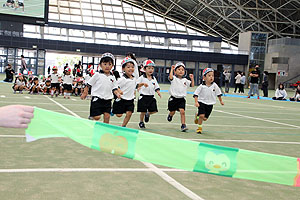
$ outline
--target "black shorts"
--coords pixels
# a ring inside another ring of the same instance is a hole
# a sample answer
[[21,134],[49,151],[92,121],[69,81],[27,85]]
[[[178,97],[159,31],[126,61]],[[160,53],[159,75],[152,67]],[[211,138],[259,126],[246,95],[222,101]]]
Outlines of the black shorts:
[[198,116],[202,114],[205,114],[205,118],[209,118],[210,115],[212,111],[213,107],[213,105],[208,105],[201,102],[198,102],[200,106],[198,108]]
[[171,111],[179,111],[180,108],[185,110],[185,106],[186,102],[185,98],[176,98],[172,96],[170,96],[168,102],[168,110]]
[[11,3],[14,4],[14,0],[7,0],[7,3]]
[[141,95],[139,98],[137,106],[137,112],[158,112],[156,98],[155,100],[154,95]]
[[73,90],[72,89],[72,84],[63,84],[63,89],[69,91]]
[[56,88],[59,92],[60,88],[60,83],[51,83],[51,88]]
[[98,116],[104,113],[110,113],[111,109],[111,99],[108,100],[102,99],[96,96],[93,96],[91,100],[90,113],[90,115],[91,117]]
[[112,113],[117,114],[122,114],[128,112],[126,111],[131,111],[133,114],[134,110],[134,100],[128,100],[123,99],[116,101],[116,100],[114,101],[113,106]]
[[24,4],[19,2],[18,5],[24,7]]

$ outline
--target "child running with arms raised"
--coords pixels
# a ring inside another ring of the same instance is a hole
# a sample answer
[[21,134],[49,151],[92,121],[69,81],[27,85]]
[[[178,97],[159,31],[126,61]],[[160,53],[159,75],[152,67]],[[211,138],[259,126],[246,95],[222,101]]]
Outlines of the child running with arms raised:
[[[194,79],[193,74],[190,74],[189,77],[192,80],[188,80],[188,79],[183,77],[185,74],[185,66],[183,63],[179,62],[172,66],[171,69],[169,76],[169,79],[171,82],[169,93],[171,95],[168,101],[168,106],[169,114],[167,118],[168,121],[171,122],[173,117],[174,116],[176,111],[180,111],[181,121],[181,131],[184,132],[188,129],[185,122],[185,108],[186,102],[185,98],[187,94],[187,88],[190,87],[194,87]],[[175,76],[173,74],[174,72]]]
[[101,115],[104,114],[104,118],[103,123],[109,123],[110,117],[111,106],[111,102],[113,98],[113,92],[119,99],[121,95],[121,91],[118,89],[115,77],[112,75],[111,70],[114,65],[114,56],[110,53],[104,53],[100,60],[100,65],[101,69],[99,73],[95,73],[88,81],[83,93],[81,96],[81,99],[85,99],[87,97],[90,86],[92,88],[91,93],[92,97],[91,102],[89,119],[95,120],[99,120]]
[[[137,112],[141,112],[140,116],[140,120],[139,127],[142,128],[146,128],[144,123],[144,119],[146,123],[149,121],[150,115],[155,113],[158,112],[156,99],[155,98],[155,91],[161,98],[160,89],[160,88],[156,79],[153,75],[155,64],[152,60],[145,60],[143,64],[145,70],[145,74],[139,77],[136,84],[145,83],[146,85],[142,86],[139,91],[140,95],[138,102],[137,108]],[[147,85],[148,87],[144,87]]]
[[147,83],[143,83],[137,84],[137,79],[138,78],[133,75],[135,70],[135,62],[132,58],[126,57],[122,62],[121,64],[123,72],[123,75],[117,80],[117,84],[120,89],[123,93],[120,100],[118,97],[115,101],[114,100],[112,113],[117,115],[115,116],[120,117],[125,113],[126,113],[126,115],[123,121],[122,126],[122,127],[126,127],[134,111],[134,104],[135,92],[136,88],[139,88],[143,86],[148,87]]
[[199,86],[197,88],[194,93],[195,105],[197,108],[198,106],[198,112],[195,117],[195,124],[198,124],[198,127],[196,131],[199,134],[203,133],[202,132],[202,123],[208,119],[212,111],[214,103],[215,105],[216,103],[216,98],[217,96],[219,100],[221,105],[225,105],[224,104],[221,97],[222,94],[220,89],[216,83],[214,83],[214,70],[210,68],[207,68],[203,70],[203,78],[204,82]]

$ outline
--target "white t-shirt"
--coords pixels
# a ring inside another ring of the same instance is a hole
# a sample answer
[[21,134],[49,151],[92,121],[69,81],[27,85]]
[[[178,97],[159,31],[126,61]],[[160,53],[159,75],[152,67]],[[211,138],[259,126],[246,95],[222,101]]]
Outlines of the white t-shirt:
[[191,81],[185,78],[179,78],[175,76],[173,76],[173,80],[170,80],[171,84],[169,91],[169,94],[174,97],[177,98],[182,98],[186,97],[187,92],[187,88],[190,87]]
[[145,76],[147,75],[144,75],[140,76],[137,80],[137,84],[144,83],[145,83],[149,86],[148,87],[142,86],[139,91],[140,94],[145,95],[154,95],[157,90],[160,90],[160,88],[157,81],[155,77],[151,77],[153,78],[150,80]]
[[90,75],[86,75],[84,76],[85,82],[86,83],[90,80],[91,76]]
[[137,79],[135,77],[131,78],[129,78],[125,73],[124,75],[120,77],[117,81],[117,84],[119,88],[120,88],[123,93],[124,94],[120,97],[123,99],[127,100],[131,100],[135,98],[135,91],[137,83]]
[[87,82],[87,84],[91,86],[91,94],[92,96],[96,96],[102,99],[109,100],[109,99],[113,99],[113,90],[114,90],[118,89],[117,84],[117,82],[115,78],[112,74],[108,75],[107,75],[102,72],[96,72]]
[[64,75],[63,78],[63,83],[66,84],[72,84],[73,82],[73,78],[74,80],[73,75]]
[[284,97],[282,98],[287,98],[287,93],[285,89],[281,90],[277,88],[275,92],[275,97],[277,98]]
[[18,78],[15,83],[17,84],[15,85],[21,86],[25,86],[25,82],[24,81],[20,81]]
[[202,84],[199,86],[197,88],[194,93],[194,96],[198,96],[198,102],[201,102],[205,104],[210,105],[216,104],[216,100],[217,96],[221,95],[222,93],[220,89],[216,83],[211,84],[211,86],[207,86]]
[[235,83],[237,84],[241,83],[241,75],[239,73],[237,76],[236,74],[235,81],[236,79]]
[[59,74],[55,73],[57,74],[53,74],[52,72],[51,77],[51,83],[59,83],[58,78],[59,78]]

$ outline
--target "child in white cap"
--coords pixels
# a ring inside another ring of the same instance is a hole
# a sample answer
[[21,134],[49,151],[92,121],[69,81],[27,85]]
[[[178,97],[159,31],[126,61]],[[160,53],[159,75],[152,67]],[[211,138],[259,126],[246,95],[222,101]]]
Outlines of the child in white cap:
[[214,103],[215,105],[217,96],[219,100],[221,105],[225,105],[224,104],[221,97],[222,93],[220,89],[216,83],[214,83],[214,70],[210,68],[205,68],[203,71],[203,82],[200,86],[199,85],[195,91],[193,96],[195,100],[195,106],[198,107],[198,112],[195,117],[195,124],[198,124],[198,127],[196,131],[199,134],[203,133],[202,132],[202,123],[208,119],[212,111]]

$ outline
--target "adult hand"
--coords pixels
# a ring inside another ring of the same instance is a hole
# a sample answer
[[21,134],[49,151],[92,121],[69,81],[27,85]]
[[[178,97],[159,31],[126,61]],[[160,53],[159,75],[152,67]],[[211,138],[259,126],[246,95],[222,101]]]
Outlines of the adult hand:
[[30,106],[16,105],[10,105],[8,106],[0,107],[0,125],[1,127],[10,128],[27,128],[31,120],[34,116],[33,111],[34,113],[34,107]]

